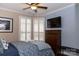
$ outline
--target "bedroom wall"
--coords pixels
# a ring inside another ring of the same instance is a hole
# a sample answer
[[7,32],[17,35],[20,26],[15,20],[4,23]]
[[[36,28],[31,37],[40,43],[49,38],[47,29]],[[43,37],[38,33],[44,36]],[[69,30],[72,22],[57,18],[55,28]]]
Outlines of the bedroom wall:
[[79,4],[76,4],[76,19],[77,27],[76,25],[77,31],[77,39],[76,43],[79,49]]
[[9,42],[14,41],[18,41],[19,39],[19,34],[18,36],[19,28],[19,16],[22,15],[14,12],[12,12],[1,10],[0,10],[0,17],[6,17],[13,18],[13,32],[11,33],[0,33],[0,37],[6,38],[5,39]]
[[77,28],[76,14],[77,13],[76,10],[76,5],[74,4],[71,5],[67,6],[66,7],[56,11],[46,16],[46,20],[47,19],[59,16],[63,17],[62,18],[62,26],[61,31],[62,29],[61,40],[61,44],[62,46],[66,46],[70,47],[77,48],[79,49],[79,42],[78,44],[79,40],[78,38],[79,36],[77,36],[79,33],[77,35],[77,29],[79,31]]

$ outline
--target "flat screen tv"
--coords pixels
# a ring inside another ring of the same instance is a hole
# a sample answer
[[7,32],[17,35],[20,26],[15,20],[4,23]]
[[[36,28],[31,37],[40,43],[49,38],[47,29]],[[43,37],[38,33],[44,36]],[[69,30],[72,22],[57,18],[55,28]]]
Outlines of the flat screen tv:
[[61,28],[61,16],[58,17],[47,19],[47,28]]

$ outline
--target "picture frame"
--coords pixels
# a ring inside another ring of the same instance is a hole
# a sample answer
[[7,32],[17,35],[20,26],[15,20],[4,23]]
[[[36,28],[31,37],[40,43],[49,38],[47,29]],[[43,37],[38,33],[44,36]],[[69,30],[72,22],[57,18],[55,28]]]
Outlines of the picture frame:
[[8,33],[13,32],[13,18],[4,17],[0,17],[0,33]]

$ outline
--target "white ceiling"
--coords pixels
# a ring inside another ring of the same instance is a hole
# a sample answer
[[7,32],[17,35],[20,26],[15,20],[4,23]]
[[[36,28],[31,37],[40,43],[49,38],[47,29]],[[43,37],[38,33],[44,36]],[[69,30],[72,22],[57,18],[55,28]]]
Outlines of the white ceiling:
[[[14,11],[28,15],[32,16],[36,13],[34,11],[30,9],[24,10],[21,9],[25,8],[29,6],[23,3],[0,3],[0,9],[3,9],[8,10],[6,9]],[[64,7],[71,4],[72,3],[41,3],[38,5],[47,6],[49,8],[47,10],[39,9],[38,8],[38,12],[36,14],[40,16],[44,16],[50,13],[51,12],[55,11],[56,10]]]

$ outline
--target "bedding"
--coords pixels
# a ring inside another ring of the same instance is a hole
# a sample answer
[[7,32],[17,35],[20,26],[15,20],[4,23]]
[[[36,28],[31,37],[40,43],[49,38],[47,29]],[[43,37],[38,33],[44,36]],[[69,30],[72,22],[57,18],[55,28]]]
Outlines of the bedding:
[[3,38],[0,39],[0,40],[4,49],[8,49],[8,42]]
[[[8,49],[3,49],[3,52],[2,55],[0,51],[0,55],[5,56],[53,56],[54,54],[50,46],[44,42],[38,41],[28,42],[18,41],[16,42],[10,42],[8,45]],[[38,44],[38,42],[39,42],[39,43]]]
[[49,45],[42,41],[36,40],[32,40],[34,41],[28,41],[38,46],[39,50],[50,48],[51,48]]
[[38,54],[38,47],[37,46],[33,44],[28,42],[19,41],[17,42],[12,42],[12,44],[16,47],[19,52],[19,55],[22,56],[37,56]]
[[3,52],[3,46],[1,40],[0,41],[0,54],[4,53]]
[[39,50],[39,56],[54,56],[54,55],[53,51],[49,48],[45,49]]
[[8,43],[4,38],[0,38],[0,54],[4,52],[3,51],[4,49],[8,49]]
[[54,56],[55,55],[52,49],[48,44],[43,41],[35,40],[31,41],[30,42],[32,43],[36,45],[37,45],[39,52],[39,56],[52,56],[53,55]]
[[9,44],[9,45],[8,49],[4,49],[4,52],[1,54],[0,55],[3,56],[19,56],[18,50],[17,50],[15,46],[10,43]]

